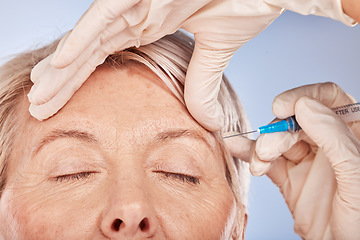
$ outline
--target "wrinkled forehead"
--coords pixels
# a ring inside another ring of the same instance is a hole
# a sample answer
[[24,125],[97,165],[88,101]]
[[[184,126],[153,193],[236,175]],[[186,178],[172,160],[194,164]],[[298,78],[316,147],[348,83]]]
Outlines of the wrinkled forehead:
[[167,129],[180,130],[191,130],[197,133],[197,135],[203,137],[212,149],[218,149],[218,144],[212,133],[204,129],[193,119],[184,106],[172,93],[159,77],[146,67],[141,64],[132,64],[128,66],[119,68],[103,67],[98,67],[97,69],[74,95],[64,108],[59,111],[56,115],[46,121],[40,122],[30,117],[25,125],[28,131],[31,131],[34,139],[42,137],[45,133],[50,132],[55,129],[72,127],[78,129],[89,131],[111,142],[120,141],[137,142],[151,138],[158,133]]

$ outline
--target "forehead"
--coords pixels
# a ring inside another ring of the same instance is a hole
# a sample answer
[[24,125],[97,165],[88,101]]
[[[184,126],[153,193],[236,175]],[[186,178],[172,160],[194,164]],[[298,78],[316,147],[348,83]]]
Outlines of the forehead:
[[33,139],[41,139],[42,135],[54,129],[74,128],[90,132],[99,137],[111,142],[122,140],[133,141],[145,140],[155,134],[167,129],[191,129],[206,137],[213,147],[216,145],[212,136],[195,121],[188,112],[183,104],[177,99],[160,79],[151,71],[146,67],[140,64],[136,64],[123,68],[118,69],[106,67],[99,67],[76,93],[63,109],[62,109],[53,117],[45,121],[41,122],[29,117],[25,125],[27,130],[32,132]]

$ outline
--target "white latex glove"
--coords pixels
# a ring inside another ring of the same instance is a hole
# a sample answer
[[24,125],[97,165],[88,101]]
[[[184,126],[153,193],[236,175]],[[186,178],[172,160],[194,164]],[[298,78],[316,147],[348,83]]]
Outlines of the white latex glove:
[[[309,15],[311,14],[320,16],[327,17],[340,21],[349,26],[352,26],[356,24],[356,21],[349,17],[348,15],[344,14],[342,4],[346,4],[346,6],[350,4],[352,8],[359,7],[358,0],[303,0],[299,1],[289,0],[264,0],[269,4],[276,6],[280,6],[287,9],[298,13],[304,15]],[[352,16],[354,19],[359,14],[359,10],[355,11]]]
[[177,0],[95,0],[87,11],[78,22],[73,30],[64,36],[57,48],[56,52],[39,63],[32,71],[31,78],[34,84],[28,96],[31,103],[30,110],[31,115],[40,120],[50,117],[66,104],[71,97],[95,69],[98,65],[102,63],[109,54],[130,47],[149,43],[157,40],[165,35],[176,31],[187,18],[211,0],[199,0],[195,1]]
[[281,8],[270,6],[261,0],[198,0],[194,1],[182,0],[135,0],[95,0],[89,9],[79,21],[73,31],[66,35],[59,44],[56,52],[38,64],[33,70],[31,79],[35,83],[29,94],[30,105],[30,113],[39,120],[45,119],[56,113],[71,97],[98,65],[102,63],[109,54],[129,47],[152,42],[183,27],[190,32],[195,33],[196,42],[195,51],[188,72],[186,83],[185,100],[191,112],[200,123],[210,130],[217,130],[221,127],[222,111],[217,101],[217,96],[222,73],[235,51],[244,43],[255,36],[276,18],[282,12]]
[[83,16],[72,31],[63,38],[54,54],[45,59],[34,68],[31,78],[35,84],[29,94],[30,105],[30,113],[39,120],[45,119],[56,113],[72,96],[99,64],[110,54],[129,47],[152,42],[166,35],[174,32],[181,27],[194,34],[196,42],[195,49],[187,74],[185,86],[185,101],[190,112],[205,128],[215,131],[222,127],[223,113],[217,99],[222,73],[233,55],[243,44],[258,34],[272,22],[283,10],[282,4],[294,8],[293,10],[305,13],[312,9],[311,13],[325,15],[346,22],[343,18],[341,4],[331,4],[341,0],[307,0],[308,4],[303,4],[303,0],[288,0],[284,2],[273,0],[268,0],[270,4],[260,0],[198,0],[194,1],[182,0],[95,0],[89,9]]
[[[266,134],[261,135],[253,146],[249,156],[252,175],[258,176],[266,173],[269,178],[278,186],[293,216],[295,232],[305,239],[344,239],[348,240],[360,238],[360,122],[355,122],[348,125],[339,118],[330,108],[355,102],[337,86],[331,83],[323,84],[309,85],[288,91],[275,98],[273,105],[273,112],[277,117],[282,119],[295,114],[298,122],[304,131],[292,134],[287,132]],[[227,144],[234,154],[237,145],[244,142],[249,145],[248,141],[243,139],[228,139]]]

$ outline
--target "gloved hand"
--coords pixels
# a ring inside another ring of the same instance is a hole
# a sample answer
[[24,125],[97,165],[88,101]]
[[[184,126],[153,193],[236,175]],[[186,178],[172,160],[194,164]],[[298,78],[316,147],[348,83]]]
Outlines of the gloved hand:
[[30,77],[34,84],[28,96],[31,103],[30,110],[31,115],[40,120],[50,117],[66,104],[71,97],[95,69],[98,65],[102,63],[109,54],[133,46],[137,46],[155,41],[165,35],[176,31],[187,18],[211,0],[188,1],[174,0],[165,1],[161,0],[95,0],[87,11],[78,22],[74,29],[66,34],[60,42],[55,52],[35,66]]
[[186,81],[185,100],[192,114],[207,128],[213,130],[218,130],[222,124],[217,121],[222,117],[222,111],[220,106],[217,102],[217,96],[222,73],[235,51],[244,43],[256,35],[281,13],[281,8],[268,5],[261,0],[199,0],[195,1],[181,0],[164,1],[160,0],[124,0],[120,1],[114,0],[95,0],[89,9],[79,21],[73,31],[67,34],[60,42],[56,52],[38,64],[33,70],[31,79],[35,83],[29,94],[30,105],[30,113],[40,120],[45,119],[54,114],[70,99],[73,94],[83,83],[98,65],[102,63],[109,54],[136,45],[147,44],[175,31],[182,26],[190,32],[195,33],[196,45]]
[[[279,187],[293,216],[295,232],[305,239],[359,239],[360,233],[360,122],[354,122],[348,125],[339,118],[330,108],[355,102],[335,84],[329,83],[305,86],[285,92],[276,97],[273,103],[273,112],[277,117],[283,119],[294,114],[303,131],[292,134],[287,132],[266,134],[260,136],[252,147],[249,157],[251,173],[257,176],[265,174]],[[234,154],[238,141],[248,141],[243,138],[239,140],[233,139],[227,144]]]
[[222,110],[217,100],[217,96],[223,71],[236,50],[249,40],[258,34],[283,12],[282,3],[300,12],[324,15],[336,18],[346,23],[344,19],[340,4],[330,4],[340,0],[309,0],[307,4],[303,4],[303,0],[291,0],[287,1],[273,0],[201,0],[194,1],[180,0],[121,0],[95,0],[89,9],[80,20],[74,29],[62,39],[55,53],[51,55],[36,66],[33,71],[31,78],[34,84],[29,94],[30,105],[30,113],[40,120],[45,119],[56,113],[64,105],[94,70],[110,54],[128,47],[152,42],[182,27],[195,35],[195,50],[187,74],[185,86],[185,101],[190,112],[204,127],[212,131],[219,130],[222,125]]

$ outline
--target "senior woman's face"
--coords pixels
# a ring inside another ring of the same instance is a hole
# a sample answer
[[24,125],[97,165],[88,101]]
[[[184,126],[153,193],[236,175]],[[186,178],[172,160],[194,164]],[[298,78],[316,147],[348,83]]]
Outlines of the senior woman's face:
[[38,122],[29,116],[25,97],[19,109],[20,126],[8,170],[8,183],[2,196],[0,208],[1,232],[5,239],[101,239],[105,237],[113,239],[140,239],[150,237],[157,239],[219,239],[234,206],[234,197],[226,179],[225,165],[215,139],[192,119],[184,107],[170,92],[156,76],[144,67],[137,65],[123,69],[100,68],[94,73],[66,106],[55,117],[43,122]]

